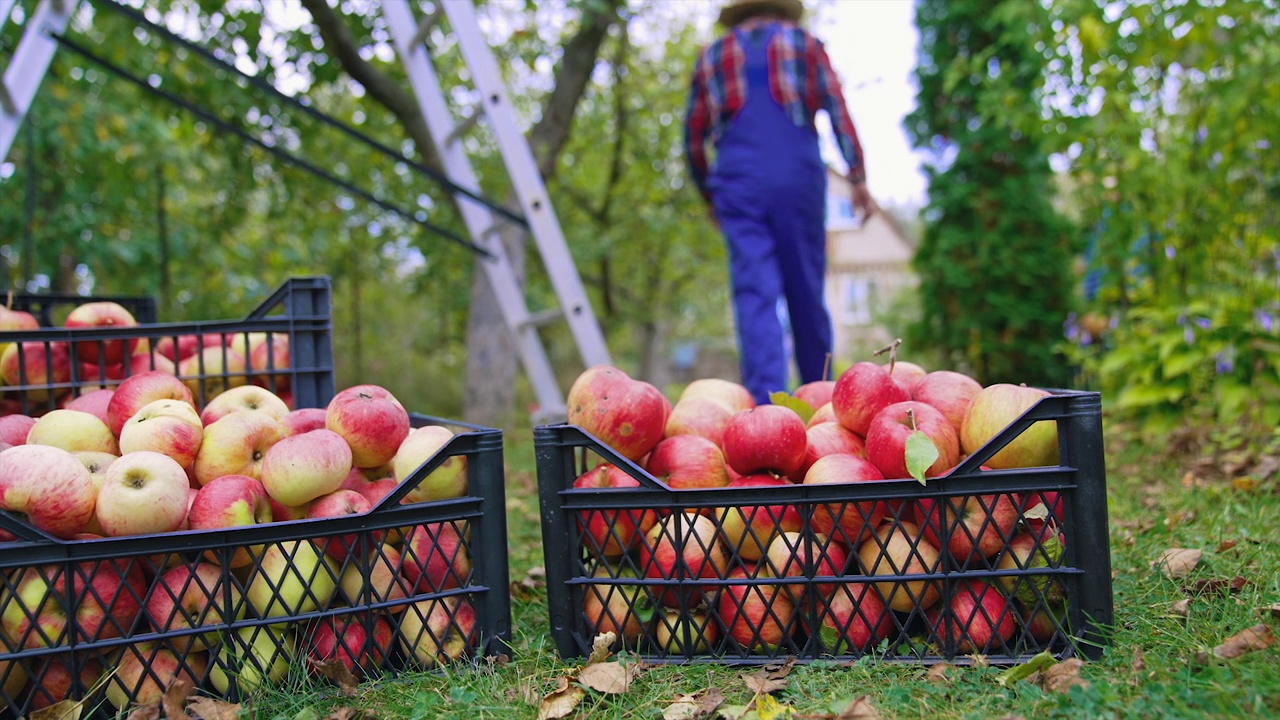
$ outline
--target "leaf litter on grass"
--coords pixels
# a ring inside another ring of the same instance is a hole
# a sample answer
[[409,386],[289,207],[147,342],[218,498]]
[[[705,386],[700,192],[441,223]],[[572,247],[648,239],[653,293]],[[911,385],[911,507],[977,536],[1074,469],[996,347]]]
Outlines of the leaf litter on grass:
[[1170,548],[1163,551],[1157,559],[1151,562],[1151,566],[1158,569],[1168,578],[1177,578],[1186,576],[1197,566],[1203,555],[1203,551],[1198,549],[1176,548]]
[[1275,642],[1275,637],[1270,627],[1264,623],[1260,623],[1237,633],[1228,638],[1224,642],[1213,649],[1213,654],[1220,659],[1230,660],[1250,652],[1261,650],[1271,647]]

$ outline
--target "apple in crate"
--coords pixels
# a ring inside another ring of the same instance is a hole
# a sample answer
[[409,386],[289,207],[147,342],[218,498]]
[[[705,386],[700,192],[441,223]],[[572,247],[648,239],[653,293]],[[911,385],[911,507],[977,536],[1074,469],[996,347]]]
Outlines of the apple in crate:
[[[188,512],[188,522],[190,530],[227,529],[271,522],[273,517],[267,493],[261,482],[249,476],[232,474],[216,478],[198,490]],[[252,551],[245,547],[236,547],[228,564],[233,568],[244,567],[252,563],[254,554],[261,554],[261,546],[255,546]],[[218,550],[205,550],[205,557],[214,563],[221,562],[223,556]]]
[[415,602],[400,616],[400,641],[405,654],[413,658],[427,669],[451,663],[464,656],[476,641],[476,614],[474,606],[468,598],[461,595]]
[[[818,615],[820,622],[817,633],[826,651],[833,654],[864,653],[892,634],[895,627],[894,617],[879,594],[875,584],[862,582],[850,582],[837,585],[832,594],[819,600]],[[807,629],[812,635],[814,628],[807,625]]]
[[149,626],[157,632],[167,633],[166,642],[172,649],[183,655],[216,646],[221,641],[222,631],[215,629],[203,634],[176,634],[186,629],[220,625],[241,619],[245,616],[245,605],[241,600],[241,593],[231,576],[214,563],[199,562],[193,565],[181,564],[166,571],[156,579],[146,600],[145,613]]
[[326,408],[326,428],[340,435],[350,445],[354,465],[358,467],[376,467],[392,462],[401,444],[410,433],[410,423],[408,413],[397,399],[383,387],[366,384],[347,388],[337,393]]
[[863,438],[834,421],[808,425],[806,431],[806,450],[804,459],[799,468],[788,476],[793,482],[802,483],[805,475],[814,462],[821,457],[832,454],[848,454],[866,458],[866,448]]
[[973,399],[982,389],[982,385],[975,379],[962,373],[946,370],[939,370],[927,374],[912,390],[912,399],[935,407],[949,420],[959,437],[966,413]]
[[[434,456],[454,437],[454,433],[446,427],[435,425],[428,425],[412,430],[402,441],[391,462],[396,482],[406,482],[417,469]],[[405,495],[404,502],[413,503],[464,497],[467,492],[467,460],[465,455],[458,454],[449,457],[422,479]]]
[[917,516],[923,525],[924,535],[932,544],[947,551],[954,561],[962,565],[978,562],[995,555],[1003,549],[1012,536],[1019,517],[1017,496],[1006,494],[951,496],[920,499],[917,504]]
[[[107,301],[83,303],[71,310],[64,321],[64,327],[71,330],[125,328],[137,326],[136,317],[119,303]],[[107,365],[120,363],[131,354],[139,339],[104,339],[79,341],[75,343],[76,354],[81,362]]]
[[719,403],[734,413],[755,407],[756,403],[749,390],[742,384],[718,378],[698,378],[688,384],[677,399],[677,403],[697,397],[706,397]]
[[109,422],[107,410],[115,391],[111,389],[98,389],[89,391],[68,400],[64,409],[90,413],[105,423]]
[[[0,332],[34,330],[40,329],[39,321],[32,313],[20,310],[15,310],[0,303]],[[0,353],[9,344],[0,345]]]
[[646,593],[640,584],[621,584],[610,581],[615,579],[636,580],[636,574],[630,568],[617,568],[617,578],[611,578],[608,568],[601,566],[591,575],[596,582],[585,585],[583,607],[589,638],[607,632],[616,633],[618,640],[616,647],[633,649],[643,631],[643,625],[640,614],[644,609],[643,605],[646,601]]
[[153,401],[145,406],[126,422],[119,435],[120,452],[124,454],[143,450],[161,453],[173,459],[183,468],[190,467],[197,456],[204,438],[204,427],[193,406],[183,401],[167,399]]
[[[753,563],[761,560],[773,539],[780,534],[800,531],[805,523],[794,505],[783,504],[771,505],[736,505],[716,510],[715,514],[720,524],[720,531],[729,552]],[[746,496],[756,492],[751,488],[790,486],[790,482],[768,475],[750,475],[735,480],[728,485],[733,488],[743,488]]]
[[[937,573],[941,570],[940,550],[924,536],[919,527],[907,522],[894,523],[886,522],[878,527],[875,533],[859,547],[858,554],[864,573],[869,576],[895,576]],[[886,600],[890,609],[901,612],[930,608],[939,600],[939,588],[936,581],[920,580],[909,581],[897,580],[874,583],[880,597]]]
[[1017,626],[1014,606],[1000,590],[986,581],[974,579],[958,583],[955,587],[949,603],[935,608],[928,613],[929,622],[940,643],[944,643],[944,652],[953,645],[957,654],[977,653],[988,654],[1003,650],[1012,638]]
[[[1059,605],[1066,601],[1066,591],[1060,580],[1051,574],[1043,573],[1045,569],[1059,567],[1063,551],[1061,534],[1046,526],[1035,532],[1020,531],[1012,537],[997,563],[997,569],[1022,571],[1022,577],[1009,576],[1001,577],[999,581],[1007,594],[1018,600],[1026,607],[1034,607],[1042,601],[1052,605]],[[1042,574],[1035,574],[1038,569]]]
[[191,687],[198,687],[207,670],[207,661],[203,653],[193,653],[181,658],[170,650],[156,643],[125,645],[105,688],[106,699],[121,713],[136,706],[158,705],[164,697],[166,690],[175,682],[181,680],[189,683]]
[[11,446],[17,446],[25,444],[30,430],[36,422],[35,418],[21,414],[13,414],[0,417],[0,441]]
[[446,521],[415,526],[406,535],[402,549],[404,562],[401,571],[416,592],[438,592],[468,585],[472,565],[466,538],[454,522]]
[[256,410],[265,413],[278,420],[283,419],[290,411],[285,402],[269,390],[253,385],[241,385],[226,390],[207,402],[199,417],[203,425],[210,425],[228,414],[241,410]]
[[718,446],[721,445],[725,428],[734,412],[720,402],[710,397],[695,396],[680,400],[674,405],[664,428],[664,437],[668,438],[684,434],[701,436]]
[[285,679],[296,654],[295,644],[286,624],[243,627],[227,635],[226,640],[218,646],[208,673],[211,684],[222,695],[228,695],[233,683],[240,692],[247,694],[265,686],[277,685]]
[[[102,665],[95,659],[81,660],[78,679],[73,672],[71,657],[68,653],[49,657],[43,660],[32,676],[32,686],[27,701],[29,710],[34,712],[28,717],[36,717],[34,711],[42,710],[64,700],[77,700],[85,695],[89,689],[94,687],[102,675]],[[17,698],[17,692],[9,692],[10,686],[7,681],[3,690],[12,698]],[[27,676],[17,664],[12,665],[24,681]],[[0,674],[3,674],[4,662],[0,662]]]
[[[351,606],[400,601],[413,594],[413,584],[402,573],[402,554],[395,546],[383,543],[366,559],[354,558],[343,567],[339,585],[342,596]],[[403,604],[383,608],[383,612],[399,613],[404,609]]]
[[289,372],[279,372],[268,374],[259,374],[274,370],[289,370],[291,359],[288,333],[269,333],[257,338],[251,343],[248,355],[250,369],[255,372],[252,378],[253,382],[278,393],[289,391],[291,379]]
[[107,423],[112,432],[118,436],[126,422],[145,406],[157,400],[177,400],[195,407],[190,390],[176,376],[160,371],[148,371],[126,378],[113,394],[107,408]]
[[653,448],[646,461],[647,472],[675,489],[707,488],[724,487],[730,482],[723,453],[713,442],[699,435],[684,434],[663,439]]
[[66,393],[68,388],[44,387],[39,386],[63,385],[70,382],[72,374],[71,359],[65,342],[30,341],[8,344],[0,358],[0,377],[6,385],[11,387],[23,385],[34,386],[24,392],[28,400],[35,403],[43,403],[49,399]]
[[805,424],[793,410],[779,405],[763,405],[739,412],[733,416],[725,430],[723,441],[724,458],[727,465],[740,474],[747,475],[768,472],[785,475],[795,472],[803,462],[807,448],[807,438]]
[[669,655],[688,656],[711,653],[719,641],[720,635],[719,627],[710,614],[701,610],[682,611],[668,610],[657,615],[653,632],[653,639],[658,651]]
[[[659,520],[642,539],[637,552],[637,566],[647,579],[680,580],[682,585],[653,585],[653,592],[667,607],[694,607],[702,602],[704,592],[714,591],[713,587],[691,581],[724,577],[728,569],[728,557],[715,524],[711,519],[696,513],[685,512],[673,514]],[[682,590],[687,591],[683,604],[681,598]]]
[[320,551],[309,539],[269,544],[251,571],[246,585],[245,596],[259,618],[294,616],[327,607],[336,592],[339,564]]
[[245,358],[234,349],[223,346],[206,347],[179,363],[178,374],[190,391],[194,399],[199,403],[206,404],[226,390],[247,384],[247,366]]
[[280,421],[283,433],[286,436],[301,434],[313,430],[326,428],[326,410],[322,408],[301,408],[288,412]]
[[[790,639],[797,626],[795,603],[791,591],[786,584],[761,583],[757,584],[733,584],[723,586],[718,597],[717,609],[721,621],[730,637],[748,651],[760,650],[770,653],[780,650]],[[748,571],[742,568],[735,568],[727,578],[731,580],[743,580],[749,578]]]
[[[839,577],[844,575],[849,562],[849,555],[845,548],[823,535],[815,534],[809,542],[801,532],[786,532],[774,538],[769,544],[766,555],[758,568],[762,576],[778,578],[819,577]],[[827,596],[835,591],[836,582],[817,583],[814,588],[820,595]],[[805,585],[794,585],[802,603],[806,592]]]
[[612,366],[602,365],[586,369],[573,383],[567,397],[567,419],[570,424],[577,425],[631,461],[640,462],[658,443],[663,437],[671,405],[656,387],[646,382],[632,379],[624,372]]
[[205,427],[201,446],[192,467],[197,480],[202,486],[223,475],[239,474],[258,479],[262,478],[262,468],[267,452],[283,437],[279,421],[266,414],[256,411],[246,411],[231,414],[212,424]]
[[83,531],[94,516],[98,492],[88,469],[70,453],[59,448],[37,445],[20,445],[0,452],[0,508],[21,516],[35,528],[61,539],[68,539]]
[[[858,502],[843,500],[817,502],[813,509],[811,522],[815,531],[851,548],[856,547],[883,519],[886,508],[884,502],[871,500]],[[875,466],[867,460],[853,455],[843,454],[831,454],[823,457],[814,462],[805,477],[804,484],[811,485],[840,484],[884,480],[883,476]]]
[[839,422],[848,429],[865,437],[873,419],[880,410],[892,404],[909,400],[911,396],[890,375],[885,367],[864,361],[856,363],[843,372],[837,380],[831,400],[834,412]]
[[172,532],[178,529],[187,517],[189,481],[185,470],[173,459],[157,452],[137,451],[121,456],[107,468],[97,500],[96,513],[98,521],[106,535],[114,537]]
[[[393,646],[393,633],[390,623],[381,615],[368,612],[363,612],[319,619],[312,625],[307,644],[307,655],[315,662],[336,661],[354,675],[371,673],[386,662]],[[316,672],[312,665],[312,673]]]
[[[973,397],[961,428],[960,438],[963,451],[967,454],[975,453],[1013,422],[1050,393],[1041,389],[1004,383],[986,386]],[[983,463],[993,469],[1024,468],[1056,465],[1058,460],[1058,441],[1056,421],[1039,421],[1031,425]]]
[[344,438],[337,433],[326,429],[282,438],[265,451],[260,470],[260,478],[269,495],[287,506],[299,506],[338,490],[353,467],[353,451]]
[[353,467],[344,480],[339,489],[355,491],[361,495],[369,502],[371,507],[376,507],[384,498],[398,487],[399,483],[395,478],[393,466],[382,466],[377,468],[363,468]]
[[128,371],[126,375],[131,376],[150,371],[157,371],[176,376],[178,372],[176,364],[166,356],[145,351],[140,346],[138,352],[131,356],[128,362]]
[[[607,557],[618,557],[630,551],[657,521],[657,515],[653,510],[632,508],[628,509],[596,509],[579,511],[577,521],[582,545],[593,553],[597,552]],[[602,463],[575,479],[572,487],[580,489],[615,488],[632,488],[641,486],[639,481],[611,463]]]
[[120,454],[120,450],[116,437],[102,420],[93,414],[74,410],[57,409],[48,412],[38,418],[30,430],[26,439],[27,444],[59,447],[69,452],[92,451]]
[[922,432],[931,440],[938,451],[938,457],[925,472],[925,477],[935,477],[946,473],[960,461],[959,443],[953,428],[944,415],[934,407],[921,402],[907,401],[885,407],[874,417],[866,435],[866,456],[886,478],[898,479],[911,477],[906,464],[906,448],[909,437],[916,431]]
[[[358,493],[350,490],[337,490],[315,500],[308,509],[307,518],[315,520],[326,518],[341,517],[367,513],[372,507],[368,500]],[[369,535],[375,543],[380,542],[383,532],[375,531],[370,533],[348,533],[337,536],[319,537],[312,539],[329,557],[340,563],[349,555],[355,553],[362,554],[372,548],[366,545],[362,547],[357,540],[363,534]]]
[[193,356],[202,349],[212,347],[220,347],[225,345],[225,340],[221,335],[214,333],[207,333],[203,335],[192,335],[166,336],[159,339],[156,343],[155,350],[156,354],[164,357],[176,364]]

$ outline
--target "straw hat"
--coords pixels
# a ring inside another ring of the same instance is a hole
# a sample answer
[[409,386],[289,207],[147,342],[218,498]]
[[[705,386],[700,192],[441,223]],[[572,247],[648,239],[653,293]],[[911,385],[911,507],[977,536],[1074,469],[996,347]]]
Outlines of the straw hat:
[[804,6],[802,0],[729,0],[722,8],[718,18],[718,23],[727,28],[731,28],[753,16],[765,13],[776,14],[785,19],[793,21],[798,21],[804,13]]

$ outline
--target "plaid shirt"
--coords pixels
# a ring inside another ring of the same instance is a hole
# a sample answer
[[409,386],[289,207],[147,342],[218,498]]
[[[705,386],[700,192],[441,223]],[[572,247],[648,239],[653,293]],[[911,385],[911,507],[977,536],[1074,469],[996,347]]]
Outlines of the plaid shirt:
[[[849,178],[856,183],[866,181],[863,153],[837,77],[821,42],[792,22],[760,19],[743,23],[739,29],[746,32],[759,31],[767,22],[777,22],[782,26],[767,50],[771,96],[797,125],[813,128],[815,113],[822,108],[829,114],[840,151],[849,167]],[[708,162],[705,144],[717,137],[725,125],[745,103],[747,88],[744,49],[732,31],[702,50],[694,69],[685,123],[685,152],[691,176],[704,198],[709,197],[707,186]]]

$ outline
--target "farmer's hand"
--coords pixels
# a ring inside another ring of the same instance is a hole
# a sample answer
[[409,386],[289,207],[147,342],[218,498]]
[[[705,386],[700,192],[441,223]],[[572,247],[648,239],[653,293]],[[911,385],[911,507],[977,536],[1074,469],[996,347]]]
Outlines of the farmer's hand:
[[865,181],[854,184],[852,188],[852,204],[855,212],[861,216],[864,221],[874,213],[876,208],[876,204],[870,194]]

